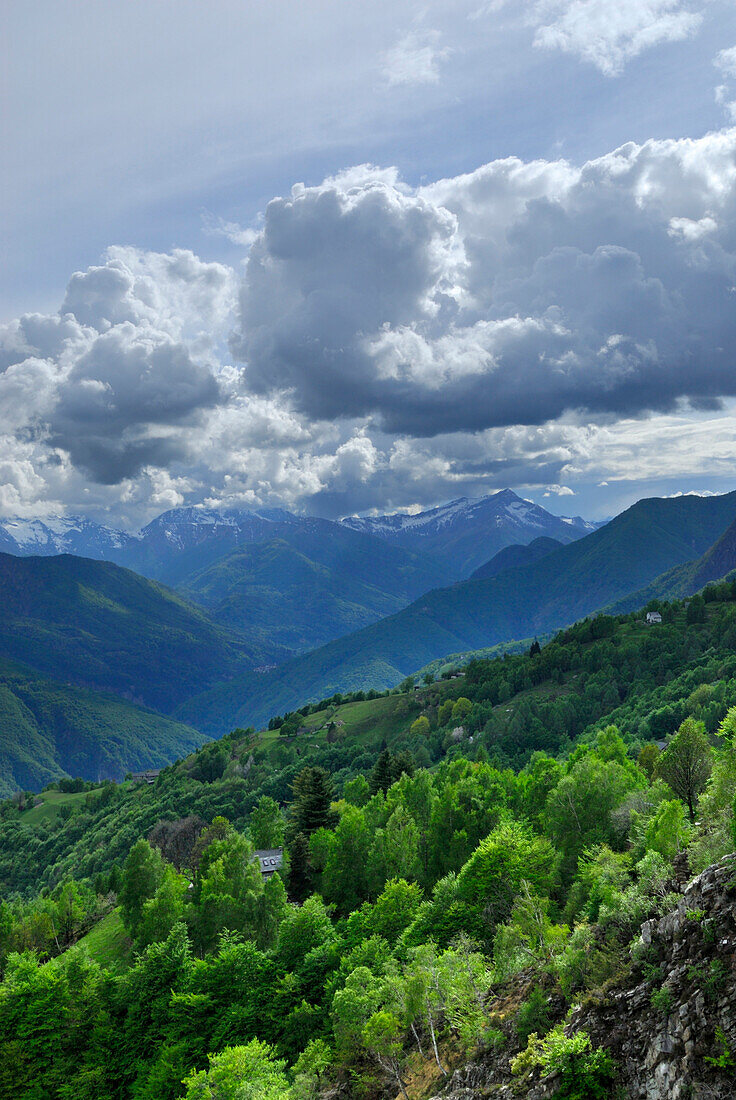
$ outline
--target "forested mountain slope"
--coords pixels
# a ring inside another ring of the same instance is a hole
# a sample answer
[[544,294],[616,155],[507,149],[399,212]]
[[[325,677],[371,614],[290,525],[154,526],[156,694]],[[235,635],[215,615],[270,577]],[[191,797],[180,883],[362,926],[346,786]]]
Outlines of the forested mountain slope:
[[[335,697],[302,706],[293,718],[305,733],[283,737],[279,727],[261,733],[240,729],[165,770],[153,788],[119,791],[114,801],[93,810],[81,828],[45,835],[43,865],[54,869],[50,881],[64,873],[95,874],[123,854],[133,828],[148,830],[159,817],[176,818],[192,811],[208,818],[222,812],[237,823],[243,822],[260,794],[266,793],[282,802],[289,801],[292,782],[305,763],[324,766],[340,785],[375,763],[384,742],[394,755],[408,749],[422,764],[482,750],[503,766],[522,767],[534,751],[563,752],[578,738],[589,738],[611,721],[635,741],[661,740],[691,714],[713,732],[729,706],[736,705],[736,584],[723,584],[709,592],[703,622],[687,623],[686,604],[661,605],[665,621],[657,627],[647,627],[640,612],[614,619],[606,616],[578,623],[557,635],[537,656],[520,655],[470,662],[461,678],[372,697],[359,691],[357,699]],[[26,865],[20,852],[29,839],[13,843],[5,826],[0,836],[7,858],[0,857],[0,889],[25,886],[34,869]],[[470,701],[461,717],[441,707],[461,697]],[[412,731],[413,722],[426,713],[431,731]],[[461,723],[465,737],[455,742],[451,733]]]
[[312,519],[294,523],[273,523],[274,537],[266,541],[248,543],[188,577],[178,588],[183,595],[205,607],[217,622],[240,632],[247,638],[259,638],[297,652],[313,648],[391,614],[445,580],[445,573],[439,563],[383,541],[324,520]]
[[[7,901],[0,902],[0,1096],[42,1095],[45,1100],[195,1100],[224,1092],[280,1100],[381,1097],[485,1094],[578,1100],[642,1094],[668,1100],[683,1089],[727,1100],[733,1082],[734,784],[736,765],[736,585],[724,582],[704,592],[704,617],[693,622],[684,603],[661,604],[662,625],[648,628],[639,614],[579,622],[534,654],[469,663],[462,677],[376,698],[325,699],[260,734],[240,729],[163,771],[154,785],[51,789],[41,805],[0,803],[0,882]],[[283,871],[264,881],[253,848],[285,846]],[[697,766],[685,776],[678,764],[685,757]],[[687,891],[688,879],[711,866]]]
[[675,567],[656,578],[644,588],[630,594],[624,599],[616,602],[610,609],[613,613],[622,613],[643,605],[653,599],[679,599],[695,594],[708,584],[721,579],[736,568],[736,520],[702,556]]
[[48,677],[81,686],[112,691],[124,697],[167,713],[203,683],[211,683],[274,657],[278,649],[253,646],[214,623],[206,613],[160,585],[114,564],[69,556],[26,558],[0,554],[0,657],[22,662]]
[[79,776],[86,780],[122,780],[127,772],[162,767],[201,744],[202,736],[191,728],[114,696],[51,681],[22,666],[0,660],[0,796],[7,797],[16,789],[36,791],[63,776]]
[[340,691],[391,687],[413,671],[443,655],[549,632],[595,611],[636,590],[667,569],[705,552],[733,521],[736,514],[736,493],[710,498],[643,499],[602,528],[526,566],[506,571],[489,579],[473,579],[430,592],[399,613],[262,675],[245,675],[186,702],[178,713],[182,719],[215,736],[233,725],[261,724],[275,711],[292,709],[304,701]]

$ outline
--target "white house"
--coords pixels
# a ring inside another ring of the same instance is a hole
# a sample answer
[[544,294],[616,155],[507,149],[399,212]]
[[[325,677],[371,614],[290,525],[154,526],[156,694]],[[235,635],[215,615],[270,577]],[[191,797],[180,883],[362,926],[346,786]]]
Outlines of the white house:
[[662,622],[662,617],[660,613],[656,611],[649,611],[646,615],[646,624],[657,624]]

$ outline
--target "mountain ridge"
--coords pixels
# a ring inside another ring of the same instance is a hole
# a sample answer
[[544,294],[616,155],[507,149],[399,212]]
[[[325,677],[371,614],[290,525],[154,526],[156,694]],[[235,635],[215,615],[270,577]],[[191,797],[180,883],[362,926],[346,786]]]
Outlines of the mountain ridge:
[[602,528],[528,565],[505,571],[490,579],[467,580],[427,593],[397,614],[293,660],[261,676],[246,675],[187,700],[176,712],[179,717],[213,735],[229,726],[257,724],[302,702],[321,698],[338,691],[393,687],[406,675],[448,653],[476,649],[556,630],[615,602],[670,568],[706,551],[736,517],[736,492],[719,497],[649,498],[638,502]]
[[407,551],[437,558],[455,579],[484,563],[506,544],[529,541],[541,534],[549,534],[566,543],[596,527],[583,519],[558,517],[507,489],[484,497],[459,499],[412,516],[403,513],[369,518],[349,517],[341,521],[298,515],[281,508],[213,508],[189,506],[166,510],[135,533],[113,528],[81,516],[50,516],[43,519],[12,518],[0,521],[0,551],[25,556],[50,556],[65,553],[109,561],[174,586],[184,583],[188,576],[243,545],[270,539],[290,528],[296,533],[316,520],[336,533],[346,529],[401,546]]
[[251,647],[213,622],[206,613],[163,586],[112,563],[66,555],[23,558],[0,553],[0,656],[28,665],[42,675],[91,689],[108,691],[165,713],[184,699],[193,682],[213,682],[240,669],[280,657],[278,647]]
[[[596,529],[597,525],[576,517],[558,517],[532,502],[525,500],[508,488],[481,498],[461,498],[414,515],[399,513],[367,518],[353,517],[342,520],[346,526],[378,535],[412,549],[436,555],[447,564],[453,579],[464,579],[506,546],[517,543],[525,544],[542,535],[556,538],[559,542],[568,543]],[[478,528],[482,529],[485,538],[480,542],[477,535]]]

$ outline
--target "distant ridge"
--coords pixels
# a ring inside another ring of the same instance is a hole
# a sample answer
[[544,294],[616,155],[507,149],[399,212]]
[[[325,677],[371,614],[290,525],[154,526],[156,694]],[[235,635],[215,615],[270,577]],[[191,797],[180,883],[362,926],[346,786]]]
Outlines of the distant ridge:
[[720,580],[736,569],[736,519],[720,537],[702,556],[665,572],[656,578],[649,584],[612,605],[610,609],[613,613],[622,614],[642,607],[653,599],[681,599],[695,594],[709,584]]
[[211,684],[243,670],[273,660],[279,650],[249,644],[214,623],[207,614],[164,587],[116,565],[68,555],[20,558],[0,553],[0,657],[26,664],[44,676],[80,686],[113,692],[129,700],[166,713],[205,683]]
[[413,550],[442,558],[452,579],[465,579],[503,548],[513,544],[526,544],[541,536],[551,537],[562,543],[569,543],[595,530],[597,525],[576,517],[558,517],[532,502],[523,499],[509,488],[481,498],[460,498],[441,506],[413,515],[401,513],[365,518],[353,517],[342,521],[355,530],[365,531]]
[[541,559],[551,552],[560,548],[563,544],[558,540],[545,536],[541,536],[526,545],[515,544],[506,547],[500,551],[490,560],[473,573],[471,579],[488,579],[512,568],[519,568]]
[[408,674],[449,653],[478,649],[559,629],[637,591],[666,570],[703,554],[736,519],[736,492],[718,497],[653,498],[642,500],[598,530],[527,565],[505,571],[491,578],[472,579],[430,592],[399,613],[294,660],[262,676],[248,675],[214,688],[181,706],[176,714],[207,733],[218,733],[236,725],[260,724],[270,716],[339,691],[392,687]]

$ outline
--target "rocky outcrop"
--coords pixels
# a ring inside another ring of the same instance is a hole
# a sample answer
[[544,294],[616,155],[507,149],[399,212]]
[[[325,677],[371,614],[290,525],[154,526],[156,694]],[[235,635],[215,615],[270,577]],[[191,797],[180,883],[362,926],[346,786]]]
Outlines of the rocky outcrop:
[[[689,884],[676,908],[659,920],[644,923],[637,953],[639,964],[631,976],[642,979],[632,987],[631,979],[608,989],[602,1001],[581,1006],[572,1013],[569,1030],[586,1030],[595,1044],[608,1047],[617,1059],[628,1096],[649,1100],[736,1097],[736,884],[736,858],[730,857],[709,868]],[[721,1056],[726,1061],[733,1050],[731,1071],[719,1070],[705,1059]]]
[[[705,871],[686,887],[677,906],[662,918],[644,923],[631,968],[572,1010],[564,1030],[569,1034],[583,1030],[590,1035],[593,1045],[607,1048],[615,1059],[619,1070],[619,1095],[634,1100],[733,1100],[736,1096],[736,856],[730,856]],[[509,1080],[508,1067],[489,1057],[457,1071],[438,1100],[469,1100],[479,1098],[550,1100],[560,1083],[551,1079],[525,1082]]]

